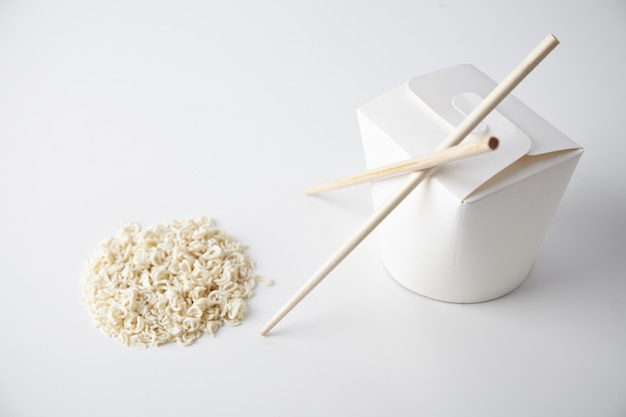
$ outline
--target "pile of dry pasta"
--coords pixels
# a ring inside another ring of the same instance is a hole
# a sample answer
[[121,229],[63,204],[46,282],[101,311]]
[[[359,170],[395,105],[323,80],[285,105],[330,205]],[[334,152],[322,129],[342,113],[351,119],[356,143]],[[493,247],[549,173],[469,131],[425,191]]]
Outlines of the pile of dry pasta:
[[87,264],[82,281],[83,302],[87,307],[96,327],[126,345],[145,347],[150,344],[156,346],[175,341],[188,346],[204,333],[212,335],[224,324],[236,326],[245,318],[247,311],[246,300],[250,298],[257,281],[262,281],[269,285],[269,281],[255,274],[253,261],[247,256],[245,247],[216,227],[210,219],[204,217],[197,220],[175,221],[169,224],[153,226],[144,230],[136,223],[127,225],[115,236],[102,243]]

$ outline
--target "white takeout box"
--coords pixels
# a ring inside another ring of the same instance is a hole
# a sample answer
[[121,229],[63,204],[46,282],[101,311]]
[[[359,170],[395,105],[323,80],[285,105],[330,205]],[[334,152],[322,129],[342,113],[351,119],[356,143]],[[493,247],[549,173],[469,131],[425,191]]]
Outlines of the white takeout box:
[[[486,301],[506,294],[518,287],[529,274],[537,252],[579,159],[583,152],[582,148],[517,99],[510,95],[466,138],[465,142],[496,135],[500,140],[500,147],[495,151],[437,168],[433,176],[422,183],[380,225],[378,232],[384,265],[393,278],[407,288],[427,297],[450,302],[467,303]],[[479,102],[493,90],[497,84],[472,65],[461,65],[416,77],[360,107],[357,111],[367,167],[371,169],[433,151]],[[374,205],[379,206],[405,182],[406,175],[372,183],[371,187]]]

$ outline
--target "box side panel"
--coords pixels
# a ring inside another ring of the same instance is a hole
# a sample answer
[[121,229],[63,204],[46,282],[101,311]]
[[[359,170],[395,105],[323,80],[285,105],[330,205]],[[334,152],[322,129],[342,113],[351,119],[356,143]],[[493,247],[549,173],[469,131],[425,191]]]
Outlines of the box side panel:
[[398,144],[393,140],[376,124],[365,114],[360,109],[356,111],[359,125],[367,170],[396,162],[405,159],[409,158],[409,154]]
[[[447,299],[449,293],[455,289],[456,274],[454,270],[457,247],[456,243],[462,214],[458,200],[444,187],[436,181],[427,179],[397,207],[379,227],[378,235],[384,264],[391,276],[402,285],[415,292],[436,299]],[[402,179],[386,180],[373,186],[373,190],[385,188],[385,192],[398,189],[403,183]]]
[[541,243],[560,202],[582,152],[575,152],[569,158],[538,173],[500,190],[486,197],[466,204],[466,210],[459,238],[459,252],[455,267],[460,277],[459,289],[463,295],[463,302],[483,301],[495,298],[510,292],[520,285],[529,273]]
[[[426,180],[397,207],[382,223],[375,232],[380,246],[383,262],[390,275],[402,285],[413,291],[435,298],[442,298],[450,289],[450,280],[452,279],[457,236],[459,228],[459,201],[450,191],[435,180]],[[357,110],[367,168],[370,169],[408,158],[410,155],[365,113]],[[406,182],[406,175],[372,183],[371,188],[374,207],[379,207]]]

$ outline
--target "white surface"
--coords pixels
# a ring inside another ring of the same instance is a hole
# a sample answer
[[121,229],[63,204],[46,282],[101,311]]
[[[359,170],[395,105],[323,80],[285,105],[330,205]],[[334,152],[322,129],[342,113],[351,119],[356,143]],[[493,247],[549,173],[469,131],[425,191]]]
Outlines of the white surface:
[[[0,3],[0,329],[0,416],[262,415],[275,416],[359,415],[502,416],[617,416],[626,414],[626,375],[625,186],[623,109],[626,38],[626,6],[623,1],[563,2],[480,1],[368,2],[155,2],[5,1]],[[258,330],[372,210],[367,187],[355,187],[316,198],[303,197],[303,188],[364,169],[355,108],[415,75],[468,61],[499,81],[550,31],[562,43],[514,93],[586,150],[544,242],[530,278],[516,291],[496,301],[474,305],[454,305],[428,300],[402,289],[385,273],[372,235],[266,338],[258,336]],[[208,214],[222,227],[248,245],[261,273],[275,280],[273,288],[260,287],[250,304],[250,315],[240,328],[222,328],[214,339],[206,337],[191,347],[170,346],[140,350],[125,347],[94,330],[79,298],[79,278],[84,263],[99,242],[115,232],[123,221],[136,220],[146,225]]]

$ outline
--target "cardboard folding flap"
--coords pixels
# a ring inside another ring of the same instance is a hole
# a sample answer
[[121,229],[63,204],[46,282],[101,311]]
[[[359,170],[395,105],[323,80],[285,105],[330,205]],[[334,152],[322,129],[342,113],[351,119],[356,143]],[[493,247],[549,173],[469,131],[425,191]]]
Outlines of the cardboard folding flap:
[[[436,174],[402,202],[378,229],[384,264],[393,278],[409,289],[432,298],[455,302],[477,302],[499,297],[517,287],[527,276],[544,235],[583,151],[578,145],[516,98],[510,94],[464,141],[472,141],[495,135],[501,142],[496,151],[448,164],[437,169]],[[366,165],[370,169],[433,151],[467,115],[496,87],[496,83],[472,65],[460,65],[416,77],[360,107],[357,111]],[[370,188],[375,206],[382,204],[402,183],[403,177],[374,182]]]
[[[433,151],[450,132],[496,87],[496,83],[472,65],[466,64],[415,77],[409,81],[358,109],[360,124],[367,123],[367,119],[403,150],[394,158],[370,158],[367,167],[371,168]],[[488,136],[497,136],[500,141],[500,148],[495,152],[453,163],[439,169],[435,180],[440,182],[459,199],[463,200],[492,178],[523,157],[562,151],[581,149],[578,145],[527,106],[513,96],[508,96],[464,142],[478,140]]]

